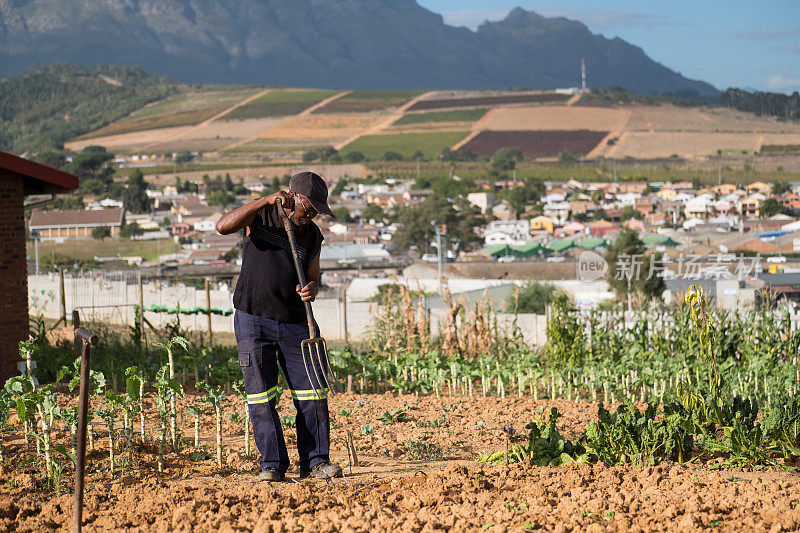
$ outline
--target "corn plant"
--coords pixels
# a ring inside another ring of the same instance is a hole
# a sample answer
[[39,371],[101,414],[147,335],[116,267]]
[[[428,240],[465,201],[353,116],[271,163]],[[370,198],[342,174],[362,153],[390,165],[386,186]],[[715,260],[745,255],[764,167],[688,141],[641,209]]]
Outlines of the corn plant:
[[241,418],[244,424],[244,444],[245,456],[250,456],[250,444],[249,431],[250,419],[248,413],[247,394],[245,390],[244,380],[238,380],[233,383],[233,388],[239,395],[243,405],[243,413]]
[[195,448],[199,447],[199,427],[200,417],[205,414],[207,410],[201,406],[197,404],[192,404],[187,409],[187,413],[194,418],[194,446]]
[[202,389],[206,391],[206,395],[202,400],[208,403],[214,409],[216,425],[216,455],[218,468],[222,469],[222,418],[221,411],[222,405],[226,399],[223,390],[222,386],[213,387],[204,380],[197,383],[197,388]]
[[109,456],[109,467],[111,476],[114,477],[115,465],[115,458],[114,454],[116,431],[116,414],[118,409],[124,404],[124,400],[114,390],[107,390],[104,395],[105,407],[98,410],[98,415],[105,421],[108,432]]
[[128,402],[126,402],[126,412],[130,421],[127,425],[129,446],[131,445],[133,419],[138,413],[140,424],[140,430],[142,441],[145,437],[145,421],[143,401],[145,397],[144,389],[147,382],[143,373],[135,366],[131,366],[125,370],[126,380],[126,390],[128,398]]
[[169,377],[169,366],[165,364],[157,371],[154,383],[157,392],[156,401],[157,412],[161,423],[161,428],[158,451],[158,471],[163,473],[164,465],[164,448],[167,438],[167,427],[170,420],[174,420],[172,407],[175,403],[176,396],[183,396],[183,390],[178,381]]
[[[187,352],[189,348],[189,342],[182,336],[173,336],[166,344],[162,343],[155,343],[155,346],[162,348],[166,351],[168,359],[169,377],[170,381],[175,378],[175,366],[173,350],[176,345],[181,347]],[[173,449],[177,449],[178,432],[177,431],[177,418],[175,402],[175,397],[173,394],[170,398],[170,436]]]
[[11,408],[13,404],[10,394],[4,390],[0,390],[0,464],[4,463],[4,453],[2,435],[2,430],[6,428]]

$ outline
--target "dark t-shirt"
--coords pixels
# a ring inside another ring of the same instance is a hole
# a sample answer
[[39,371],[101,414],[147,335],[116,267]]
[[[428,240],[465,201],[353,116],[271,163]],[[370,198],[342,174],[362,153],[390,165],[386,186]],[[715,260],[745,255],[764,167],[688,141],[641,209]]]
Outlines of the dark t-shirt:
[[[304,306],[295,288],[300,283],[294,266],[288,237],[276,207],[269,205],[259,212],[250,228],[250,235],[244,238],[241,272],[234,293],[233,302],[235,308],[246,313],[273,319],[280,322],[291,323],[304,322],[306,318]],[[317,225],[311,222],[303,226],[293,225],[300,260],[305,273],[312,260],[320,250],[323,237]]]

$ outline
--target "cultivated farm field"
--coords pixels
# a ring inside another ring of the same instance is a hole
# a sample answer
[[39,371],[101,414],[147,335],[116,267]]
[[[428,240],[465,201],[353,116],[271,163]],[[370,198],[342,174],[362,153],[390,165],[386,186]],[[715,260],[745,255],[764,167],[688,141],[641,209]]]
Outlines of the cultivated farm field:
[[357,90],[350,93],[329,103],[314,111],[315,114],[366,113],[387,111],[401,106],[412,99],[424,93],[424,91],[408,90]]
[[495,110],[481,125],[482,129],[499,131],[554,130],[570,130],[613,131],[624,127],[630,116],[630,112],[622,109],[591,107],[546,106],[526,107],[503,108]]
[[563,103],[570,99],[571,95],[552,93],[520,93],[518,94],[490,94],[454,97],[450,98],[436,96],[421,100],[410,107],[408,111],[418,111],[450,108],[492,106],[515,104],[536,104]]
[[606,157],[622,158],[626,157],[645,158],[666,158],[674,156],[690,158],[706,155],[716,155],[718,150],[725,152],[752,153],[755,149],[760,136],[755,133],[728,133],[672,132],[651,132],[629,131],[622,134],[614,146],[610,147],[606,153]]
[[259,141],[266,140],[299,145],[327,144],[332,145],[357,135],[367,129],[372,127],[385,119],[386,115],[374,113],[346,114],[329,114],[314,114],[292,117],[276,126],[266,130],[259,135]]
[[295,115],[337,94],[339,91],[309,89],[276,89],[231,112],[226,118],[232,120],[284,116]]
[[211,86],[172,96],[160,101],[148,105],[117,122],[77,139],[102,137],[130,132],[135,132],[181,126],[189,126],[201,123],[228,108],[260,92],[264,88],[245,86]]
[[584,155],[592,151],[608,132],[602,131],[576,130],[536,131],[493,131],[487,130],[481,132],[458,149],[463,150],[469,150],[480,156],[491,156],[502,148],[520,149],[526,157],[553,157],[564,151],[574,155]]
[[445,148],[449,148],[468,135],[468,131],[443,131],[443,132],[409,133],[374,135],[363,136],[350,143],[340,151],[345,155],[351,152],[360,152],[369,159],[381,159],[386,152],[395,152],[406,158],[410,158],[419,150],[426,158],[435,159]]

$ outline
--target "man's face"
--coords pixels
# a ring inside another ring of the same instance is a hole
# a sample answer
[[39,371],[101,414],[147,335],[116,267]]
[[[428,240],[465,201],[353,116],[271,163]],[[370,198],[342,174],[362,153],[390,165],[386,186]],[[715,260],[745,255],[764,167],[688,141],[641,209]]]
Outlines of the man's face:
[[298,193],[292,192],[294,199],[294,209],[291,218],[297,225],[303,226],[311,222],[314,217],[318,214],[308,198],[304,195]]

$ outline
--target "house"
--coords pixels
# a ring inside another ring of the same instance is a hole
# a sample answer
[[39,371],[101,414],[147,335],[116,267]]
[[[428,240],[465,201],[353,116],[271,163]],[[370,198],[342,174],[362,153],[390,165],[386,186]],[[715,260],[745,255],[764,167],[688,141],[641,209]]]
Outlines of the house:
[[712,206],[713,198],[710,193],[706,193],[697,196],[687,201],[684,207],[684,215],[688,218],[698,218],[705,219],[710,213]]
[[635,201],[634,207],[637,211],[643,215],[647,215],[655,211],[655,206],[651,198],[640,198]]
[[738,189],[735,185],[727,183],[712,187],[713,192],[717,195],[723,196],[734,193]]
[[570,221],[563,226],[562,231],[564,235],[571,236],[576,234],[585,232],[586,227],[583,223],[575,221]]
[[495,204],[495,194],[491,192],[476,192],[467,194],[467,200],[473,205],[474,205],[480,209],[481,213],[485,215]]
[[488,223],[486,227],[486,234],[493,233],[503,233],[511,237],[515,240],[527,240],[530,234],[531,226],[530,222],[527,220],[496,220]]
[[503,221],[513,221],[516,217],[516,213],[512,206],[506,201],[503,201],[491,208],[492,215],[498,220]]
[[564,223],[569,218],[570,212],[570,202],[562,201],[558,202],[547,203],[543,208],[543,214],[546,216],[551,218],[555,224],[560,225]]
[[641,195],[647,188],[647,181],[632,181],[630,182],[621,182],[617,183],[617,188],[618,194],[622,194],[633,193]]
[[655,196],[663,200],[668,201],[672,201],[678,193],[675,189],[669,188],[664,188],[657,192]]
[[79,180],[76,176],[0,151],[0,196],[3,200],[0,204],[0,220],[4,221],[0,235],[0,311],[0,377],[3,381],[18,374],[18,369],[21,362],[19,351],[19,342],[29,337],[28,284],[26,258],[25,197],[35,195],[47,195],[67,193],[79,187]]
[[619,227],[612,223],[604,220],[600,220],[592,223],[589,226],[589,234],[595,236],[602,237],[609,233],[619,231]]
[[434,194],[433,190],[429,189],[421,189],[419,190],[409,189],[402,194],[402,197],[405,203],[408,205],[419,203],[430,197]]
[[627,192],[627,193],[616,194],[616,199],[620,207],[627,206],[635,206],[637,200],[641,198],[641,193]]
[[41,240],[59,240],[69,238],[91,238],[93,230],[98,227],[108,227],[112,236],[118,236],[120,231],[125,224],[125,210],[121,208],[93,210],[56,210],[44,211],[34,210],[31,215],[29,223],[29,231],[37,233]]
[[738,205],[739,212],[743,218],[756,218],[760,217],[760,209],[761,205],[766,199],[765,195],[758,193],[754,193],[740,199]]
[[530,220],[530,233],[541,232],[545,232],[552,235],[554,230],[554,223],[552,219],[546,216],[539,216]]
[[635,219],[630,219],[624,222],[623,222],[622,226],[628,229],[638,232],[645,232],[645,224],[641,220]]
[[170,233],[174,236],[179,236],[188,234],[192,230],[192,226],[184,222],[173,222],[170,227]]
[[772,190],[770,185],[763,182],[758,181],[750,184],[745,187],[745,190],[748,195],[751,195],[757,193],[767,196],[770,196]]

